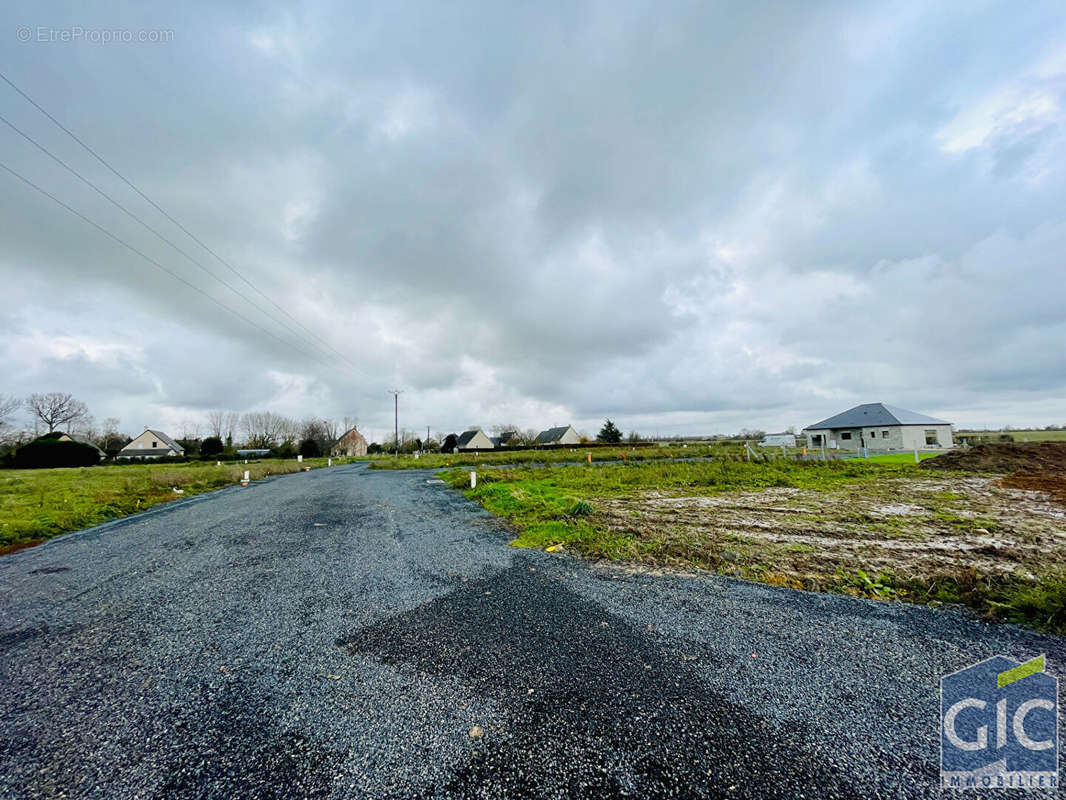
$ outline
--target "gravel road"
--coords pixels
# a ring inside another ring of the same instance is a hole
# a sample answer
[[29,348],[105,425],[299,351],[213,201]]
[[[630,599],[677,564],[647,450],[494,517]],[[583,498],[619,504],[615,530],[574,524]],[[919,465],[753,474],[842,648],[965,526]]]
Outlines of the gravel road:
[[653,574],[510,547],[500,523],[423,472],[372,472],[360,465],[286,476],[181,501],[0,558],[0,797],[185,798],[497,797],[932,797],[938,792],[938,677],[996,653],[1021,660],[1047,652],[1050,672],[1066,675],[1066,640],[975,620],[966,614],[784,590],[707,576]]

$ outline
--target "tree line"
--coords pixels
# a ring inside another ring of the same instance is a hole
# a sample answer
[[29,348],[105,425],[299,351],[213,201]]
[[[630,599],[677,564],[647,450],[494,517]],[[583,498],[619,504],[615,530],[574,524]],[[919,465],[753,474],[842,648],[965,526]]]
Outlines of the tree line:
[[[315,416],[298,419],[267,411],[239,412],[227,410],[215,410],[198,417],[190,417],[181,421],[177,430],[164,431],[183,447],[189,456],[226,454],[238,447],[271,450],[280,455],[300,454],[310,457],[326,454],[339,437],[358,423],[355,417],[337,419]],[[66,392],[33,393],[23,398],[0,393],[0,452],[14,450],[42,436],[61,432],[78,441],[90,443],[112,457],[142,432],[132,434],[121,430],[119,419],[111,417],[98,424],[85,403]]]

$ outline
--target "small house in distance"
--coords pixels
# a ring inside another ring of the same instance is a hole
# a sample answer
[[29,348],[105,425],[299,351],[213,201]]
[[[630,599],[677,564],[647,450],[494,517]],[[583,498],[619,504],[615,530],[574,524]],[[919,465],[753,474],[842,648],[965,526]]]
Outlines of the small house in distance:
[[93,447],[97,452],[101,460],[107,457],[105,451],[93,443],[81,438],[70,436],[72,435],[56,430],[54,438],[58,441],[71,441]]
[[580,444],[580,437],[573,427],[569,425],[567,426],[551,428],[541,432],[537,437],[536,442],[539,445],[573,445]]
[[461,433],[457,440],[456,449],[459,451],[489,450],[494,448],[493,442],[480,428],[474,428]]
[[794,434],[788,433],[778,433],[776,434],[766,434],[762,440],[758,442],[758,446],[765,447],[796,447],[796,438]]
[[116,458],[123,459],[145,459],[184,455],[184,448],[164,433],[150,429],[146,427],[143,433],[132,440],[117,454]]
[[880,451],[951,448],[953,444],[951,423],[919,413],[881,403],[871,403],[857,406],[805,428],[810,447],[860,451],[864,446],[869,451]]
[[357,429],[353,427],[338,438],[331,448],[330,455],[334,457],[342,457],[363,456],[367,455],[367,443],[365,439]]
[[519,444],[519,439],[517,431],[511,430],[500,432],[499,437],[492,437],[494,443],[498,446],[514,446]]

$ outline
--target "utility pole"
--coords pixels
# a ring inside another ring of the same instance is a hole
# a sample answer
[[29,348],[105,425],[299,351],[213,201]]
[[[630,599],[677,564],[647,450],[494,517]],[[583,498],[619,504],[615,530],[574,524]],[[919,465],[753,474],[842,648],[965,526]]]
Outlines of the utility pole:
[[395,454],[398,459],[399,453],[398,424],[398,396],[403,390],[389,390],[394,396],[394,440]]

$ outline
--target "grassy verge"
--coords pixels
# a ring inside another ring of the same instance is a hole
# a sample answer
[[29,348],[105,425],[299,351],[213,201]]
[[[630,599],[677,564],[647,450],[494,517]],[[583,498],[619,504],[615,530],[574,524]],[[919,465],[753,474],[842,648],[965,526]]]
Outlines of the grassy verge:
[[412,456],[381,456],[373,459],[371,469],[435,469],[466,466],[503,465],[561,464],[586,461],[589,453],[594,463],[624,463],[683,458],[739,458],[743,453],[743,445],[732,442],[722,443],[636,447],[628,446],[623,443],[612,447],[576,447],[547,450],[527,450],[450,454],[428,453],[416,459]]
[[[901,452],[899,453],[890,453],[870,455],[869,459],[863,459],[873,463],[910,464],[915,464],[913,452]],[[924,460],[937,457],[941,453],[933,452],[919,452],[919,459]]]
[[478,488],[469,490],[469,471],[457,468],[440,474],[448,483],[495,514],[509,519],[517,531],[514,546],[577,552],[588,557],[699,568],[774,585],[931,604],[966,604],[988,615],[1066,634],[1066,570],[1045,566],[1059,562],[1039,549],[1029,527],[1017,529],[1032,541],[1004,543],[1008,521],[979,506],[984,494],[971,498],[943,489],[944,474],[917,469],[913,463],[856,460],[800,463],[783,460],[766,463],[724,460],[709,462],[648,462],[618,465],[498,469],[478,469]]
[[302,465],[293,460],[269,460],[260,462],[217,465],[197,463],[175,464],[135,464],[73,469],[0,470],[0,553],[37,543],[60,534],[132,514],[177,498],[207,492],[238,483],[246,469],[253,481],[272,475],[296,472],[307,466],[314,468],[325,466],[327,459],[306,459]]
[[[691,495],[774,487],[822,488],[875,478],[893,467],[883,467],[858,460],[802,463],[784,460],[767,462],[727,461],[701,462],[649,462],[595,467],[563,466],[540,469],[490,469],[478,471],[478,488],[464,492],[492,513],[509,518],[520,532],[512,544],[519,547],[570,546],[590,555],[611,558],[655,554],[655,544],[626,533],[612,533],[594,524],[589,518],[596,513],[595,498],[624,495],[639,491],[671,491],[682,489]],[[469,473],[465,470],[449,470],[441,476],[456,489],[468,485]]]

